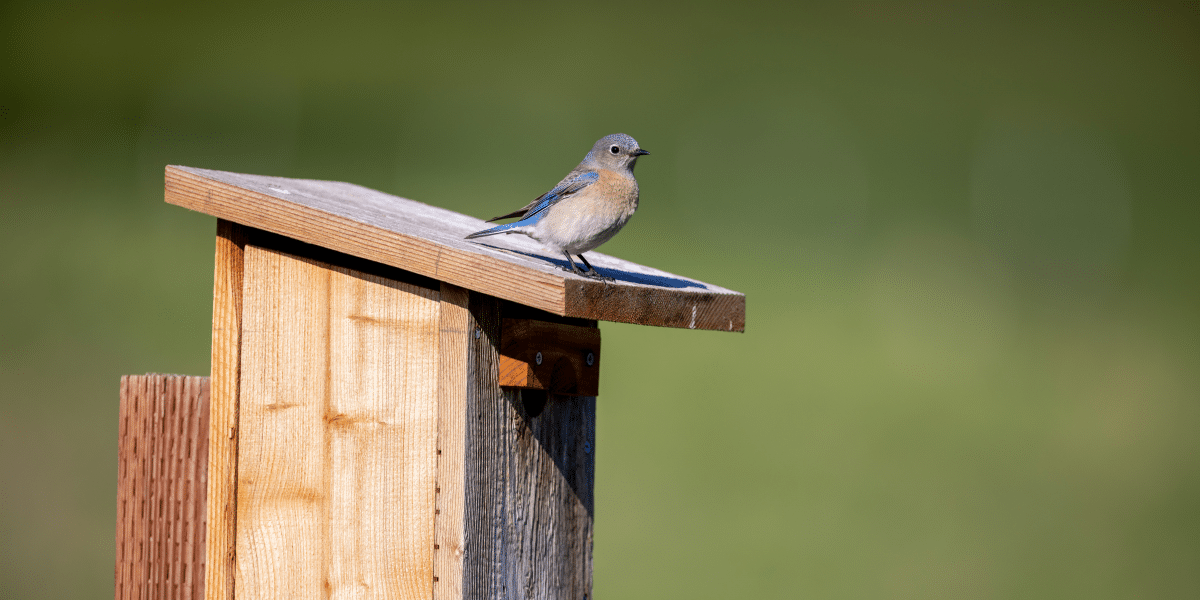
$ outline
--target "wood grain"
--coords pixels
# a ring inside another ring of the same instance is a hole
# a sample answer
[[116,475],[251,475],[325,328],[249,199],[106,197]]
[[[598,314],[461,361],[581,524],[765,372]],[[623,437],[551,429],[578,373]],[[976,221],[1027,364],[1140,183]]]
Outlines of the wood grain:
[[500,304],[498,299],[471,293],[471,328],[478,328],[481,337],[470,336],[465,443],[465,553],[463,569],[463,599],[549,598],[583,600],[591,596],[595,409],[595,397],[552,396],[537,417],[530,417],[520,390],[503,390],[497,385],[501,323]]
[[204,591],[206,477],[208,466],[209,379],[205,377],[149,375],[122,377],[119,414],[118,477],[115,594],[117,600],[163,599],[200,600]]
[[439,292],[249,245],[245,254],[245,283],[238,460],[236,580],[238,600],[262,598],[427,598],[432,595],[439,346]]
[[236,504],[240,339],[242,316],[243,270],[244,249],[249,231],[243,226],[224,220],[218,220],[216,239],[211,360],[211,413],[209,423],[208,487],[207,494],[205,599],[210,600],[233,600],[235,592],[234,563],[236,528]]
[[177,166],[167,166],[165,201],[210,215],[413,272],[468,289],[533,307],[561,316],[683,328],[743,331],[745,324],[745,296],[737,292],[594,252],[587,255],[599,272],[617,281],[606,283],[580,277],[558,268],[566,264],[562,256],[552,256],[535,241],[520,235],[490,237],[478,244],[463,240],[464,235],[487,226],[479,219],[346,183],[257,176]]
[[437,473],[434,560],[434,600],[458,600],[463,598],[463,560],[465,549],[464,514],[465,432],[469,340],[473,335],[468,307],[469,291],[443,283],[441,289],[439,365]]
[[598,395],[600,345],[601,337],[599,328],[560,324],[531,319],[503,318],[498,379],[500,386],[544,390],[555,394],[593,396]]

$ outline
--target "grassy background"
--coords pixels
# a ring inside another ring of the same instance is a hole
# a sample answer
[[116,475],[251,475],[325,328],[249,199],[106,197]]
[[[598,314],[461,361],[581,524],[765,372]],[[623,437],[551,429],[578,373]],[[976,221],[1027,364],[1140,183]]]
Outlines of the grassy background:
[[851,2],[810,6],[637,2],[587,3],[389,3],[186,5],[7,3],[0,6],[0,536],[0,598],[106,598],[112,586],[118,376],[146,372],[208,373],[214,219],[162,203],[164,164],[353,182],[485,218],[521,205],[556,181],[603,134],[626,131],[652,152],[638,167],[643,203],[633,223],[602,251],[742,291],[748,296],[748,330],[742,335],[607,324],[599,418],[595,590],[600,598],[1194,598],[1200,595],[1200,68],[1200,11],[1195,3],[1097,2],[1084,9],[1040,3]]

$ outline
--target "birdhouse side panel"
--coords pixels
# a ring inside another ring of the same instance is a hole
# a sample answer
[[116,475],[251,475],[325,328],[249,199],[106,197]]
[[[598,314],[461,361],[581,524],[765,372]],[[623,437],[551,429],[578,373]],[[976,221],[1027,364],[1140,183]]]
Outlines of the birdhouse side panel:
[[345,595],[361,598],[427,598],[431,597],[438,376],[439,298],[435,291],[249,245],[245,253],[237,491],[236,598],[320,598]]

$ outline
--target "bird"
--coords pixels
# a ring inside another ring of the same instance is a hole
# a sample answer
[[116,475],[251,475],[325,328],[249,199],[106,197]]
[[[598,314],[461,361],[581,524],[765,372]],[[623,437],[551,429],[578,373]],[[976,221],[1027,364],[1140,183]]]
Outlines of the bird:
[[[650,154],[628,135],[619,133],[606,136],[597,141],[581,162],[556,185],[521,209],[493,218],[488,223],[513,217],[518,221],[471,233],[463,238],[468,240],[500,234],[523,234],[566,256],[572,272],[583,277],[606,279],[593,268],[583,255],[608,241],[623,228],[638,207],[639,189],[633,171],[638,158]],[[575,254],[588,269],[586,273],[580,269],[572,258]]]

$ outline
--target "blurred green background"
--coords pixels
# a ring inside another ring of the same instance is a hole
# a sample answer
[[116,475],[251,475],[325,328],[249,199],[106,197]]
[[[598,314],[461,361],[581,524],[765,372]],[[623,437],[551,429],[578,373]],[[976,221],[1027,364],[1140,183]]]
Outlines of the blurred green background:
[[747,332],[743,335],[606,324],[598,451],[595,592],[599,598],[1197,598],[1200,590],[1200,14],[1197,2],[1056,4],[852,2],[804,5],[639,2],[595,3],[76,4],[8,2],[0,8],[0,494],[0,598],[108,598],[113,584],[118,377],[131,372],[208,373],[214,219],[162,203],[163,166],[175,164],[281,176],[345,180],[484,218],[517,207],[554,184],[604,133],[627,132],[653,153],[637,167],[643,200],[636,219],[601,251],[747,293]]

